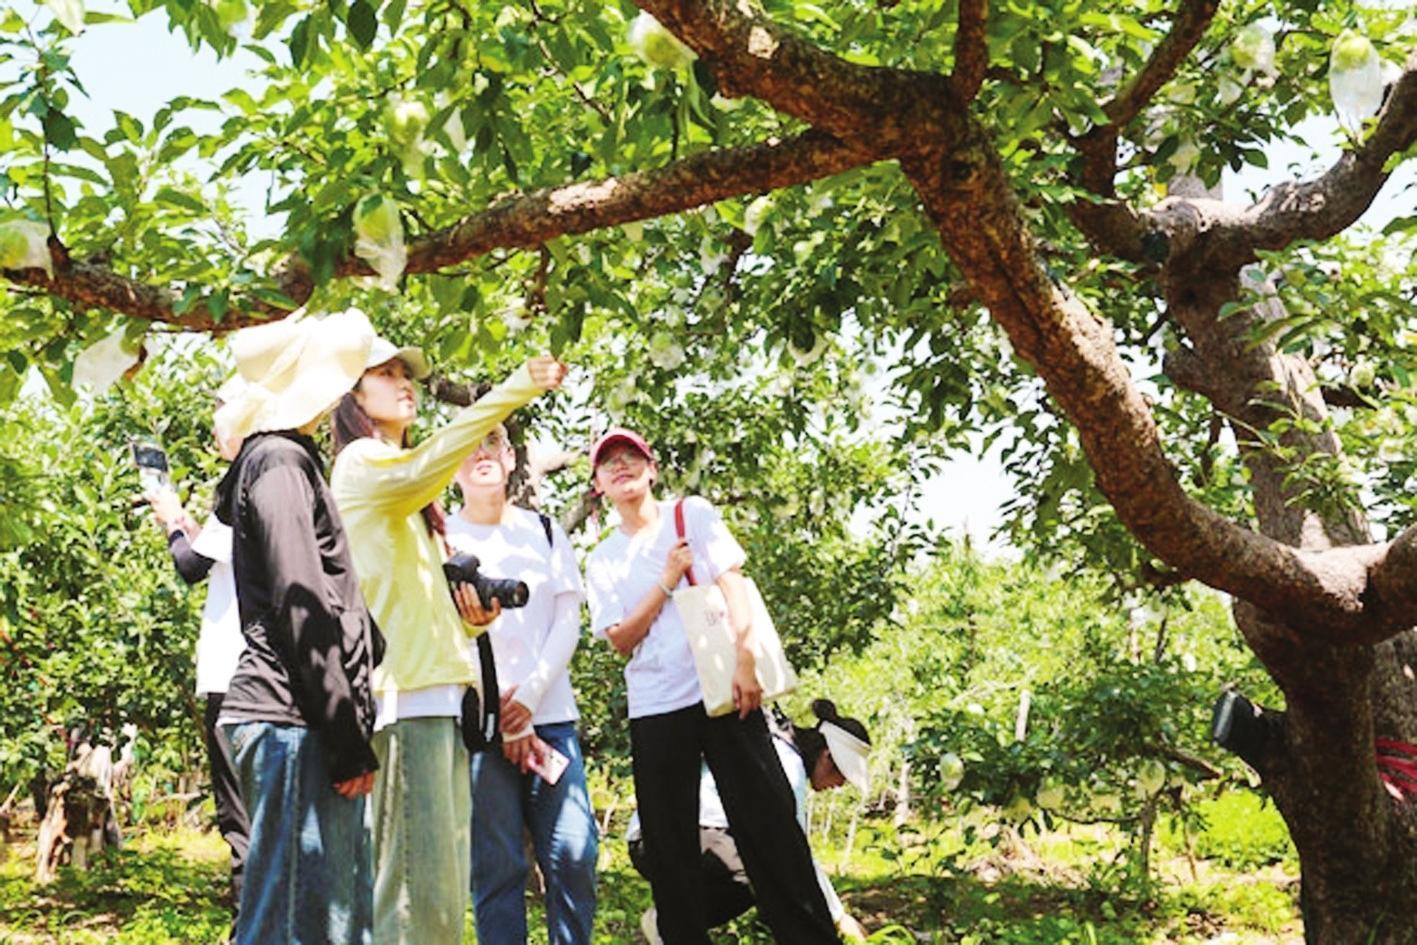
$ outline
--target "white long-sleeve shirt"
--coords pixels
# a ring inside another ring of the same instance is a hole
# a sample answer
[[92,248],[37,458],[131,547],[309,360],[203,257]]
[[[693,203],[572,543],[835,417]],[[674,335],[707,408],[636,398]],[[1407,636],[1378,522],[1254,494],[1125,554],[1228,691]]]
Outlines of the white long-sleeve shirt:
[[579,717],[569,678],[569,664],[579,642],[582,586],[574,551],[560,525],[552,521],[553,544],[549,545],[538,513],[507,505],[500,525],[471,524],[458,513],[447,518],[447,539],[453,550],[475,554],[480,562],[480,573],[488,577],[519,580],[528,584],[529,598],[526,607],[505,609],[489,629],[500,687],[504,692],[516,685],[513,699],[532,711],[534,725],[570,721]]

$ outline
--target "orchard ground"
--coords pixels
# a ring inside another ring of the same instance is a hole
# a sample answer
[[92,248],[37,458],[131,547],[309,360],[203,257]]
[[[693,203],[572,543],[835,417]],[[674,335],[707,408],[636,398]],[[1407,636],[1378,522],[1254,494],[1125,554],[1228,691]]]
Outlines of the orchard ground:
[[[1005,827],[1002,842],[964,843],[961,818],[948,812],[896,828],[888,814],[863,818],[848,859],[843,823],[826,839],[814,830],[814,842],[847,905],[879,942],[1024,945],[1140,945],[1144,943],[1282,943],[1302,943],[1297,906],[1297,863],[1278,816],[1249,791],[1234,789],[1199,805],[1208,825],[1188,840],[1170,823],[1159,830],[1155,881],[1146,888],[1120,889],[1111,874],[1127,838],[1104,827],[1078,825],[1022,834]],[[176,826],[154,809],[148,822],[131,829],[126,846],[84,874],[65,869],[56,883],[40,888],[33,883],[33,825],[22,817],[0,866],[0,941],[6,945],[114,943],[148,945],[221,942],[227,917],[225,848],[217,833]],[[596,943],[640,942],[637,919],[650,902],[647,884],[631,869],[625,851],[623,813],[615,815],[602,854]],[[750,917],[718,932],[716,942],[767,943],[772,938]],[[533,943],[546,941],[539,908],[533,900]],[[469,916],[467,941],[475,941]]]

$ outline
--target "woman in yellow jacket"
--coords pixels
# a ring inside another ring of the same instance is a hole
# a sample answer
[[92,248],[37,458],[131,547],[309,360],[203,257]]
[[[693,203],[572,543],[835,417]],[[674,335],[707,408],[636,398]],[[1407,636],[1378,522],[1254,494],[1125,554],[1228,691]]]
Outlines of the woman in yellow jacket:
[[377,707],[373,747],[380,763],[373,790],[374,900],[374,945],[441,945],[461,942],[469,884],[470,857],[468,756],[457,727],[465,687],[478,684],[479,672],[463,623],[489,623],[498,612],[481,613],[474,593],[465,593],[455,606],[443,574],[443,516],[437,502],[464,458],[512,411],[560,385],[566,367],[551,357],[535,358],[416,446],[409,448],[407,434],[418,413],[415,381],[430,373],[422,352],[377,339],[360,382],[337,406],[334,420],[336,457],[330,482],[368,607],[387,639],[387,651],[373,678]]

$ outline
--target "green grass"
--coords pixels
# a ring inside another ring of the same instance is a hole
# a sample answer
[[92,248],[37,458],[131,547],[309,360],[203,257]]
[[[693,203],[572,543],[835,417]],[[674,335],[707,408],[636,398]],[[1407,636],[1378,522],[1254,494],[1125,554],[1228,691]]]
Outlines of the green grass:
[[227,851],[220,838],[213,834],[186,831],[174,833],[153,832],[140,835],[118,853],[107,853],[87,873],[64,869],[53,884],[38,887],[32,882],[33,846],[16,847],[27,856],[10,855],[0,868],[0,945],[59,942],[71,945],[114,943],[121,945],[188,945],[195,942],[222,942],[230,920],[227,893]]
[[1238,790],[1224,793],[1217,798],[1205,800],[1196,806],[1206,828],[1197,836],[1196,855],[1236,868],[1249,870],[1272,864],[1287,864],[1297,868],[1297,855],[1281,817],[1273,805],[1253,791]]
[[[1245,835],[1243,818],[1265,818],[1264,809],[1244,801],[1217,806],[1194,846],[1223,851],[1223,858],[1198,861],[1198,879],[1181,881],[1189,864],[1177,858],[1162,864],[1169,879],[1140,896],[1098,886],[1095,867],[1115,855],[1119,841],[1099,828],[1076,828],[1028,838],[1019,846],[964,845],[957,823],[946,821],[900,835],[887,823],[862,822],[849,864],[843,869],[842,851],[814,840],[849,910],[874,932],[871,941],[890,945],[1200,945],[1225,932],[1233,945],[1298,942],[1294,882],[1282,859],[1257,878],[1229,863],[1270,856],[1270,841],[1237,853],[1236,832]],[[0,945],[119,943],[123,945],[199,945],[223,941],[227,921],[225,848],[214,834],[153,829],[138,834],[121,853],[107,857],[85,875],[65,870],[55,884],[38,888],[31,882],[32,846],[16,845],[0,865]],[[650,903],[648,887],[629,865],[619,826],[603,844],[596,945],[637,943],[639,915]],[[773,940],[751,914],[717,933],[715,942],[762,945]],[[543,914],[534,900],[530,907],[531,944],[546,943]],[[1252,835],[1269,837],[1262,821]]]

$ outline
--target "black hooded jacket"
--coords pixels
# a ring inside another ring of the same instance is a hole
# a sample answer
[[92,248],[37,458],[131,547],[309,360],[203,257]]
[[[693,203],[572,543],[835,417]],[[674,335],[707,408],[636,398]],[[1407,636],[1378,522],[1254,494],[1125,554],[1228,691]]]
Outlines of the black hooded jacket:
[[233,527],[233,562],[241,625],[247,644],[223,702],[222,719],[232,721],[263,721],[306,726],[318,733],[335,784],[378,768],[370,743],[376,709],[371,687],[373,669],[383,656],[384,640],[366,607],[348,549],[345,533],[324,477],[322,460],[313,439],[291,431],[250,435],[216,491],[217,518]]

